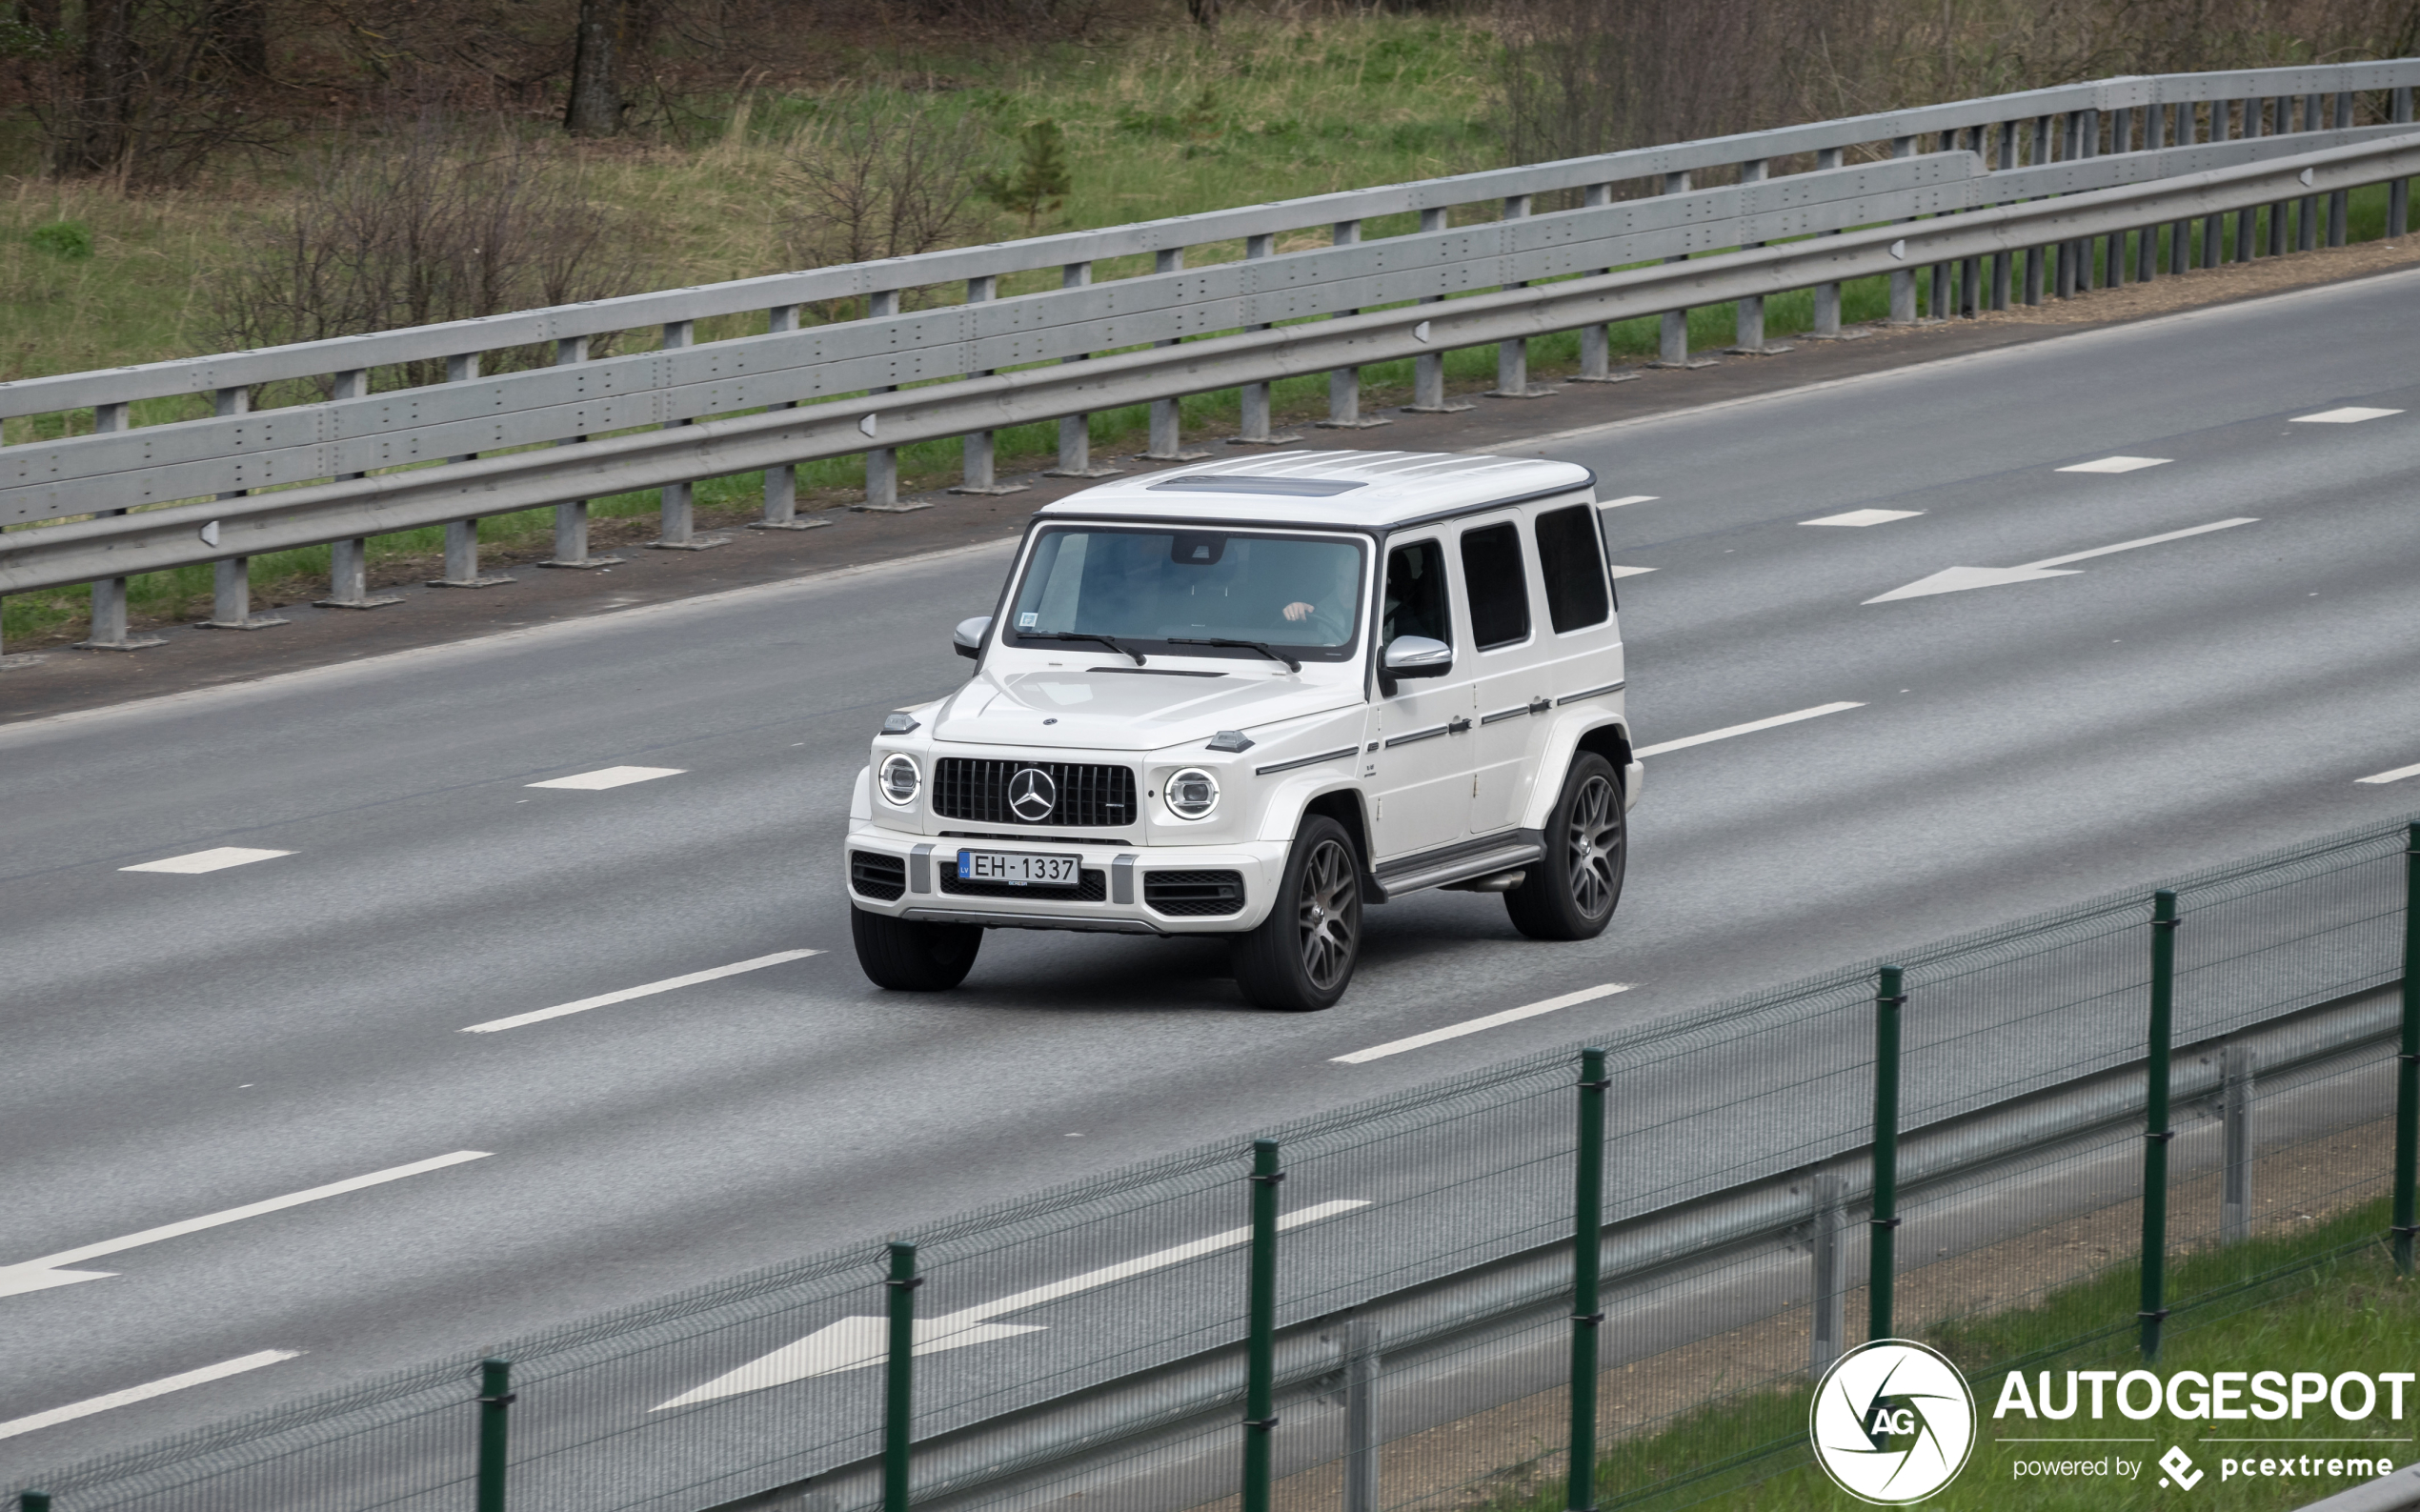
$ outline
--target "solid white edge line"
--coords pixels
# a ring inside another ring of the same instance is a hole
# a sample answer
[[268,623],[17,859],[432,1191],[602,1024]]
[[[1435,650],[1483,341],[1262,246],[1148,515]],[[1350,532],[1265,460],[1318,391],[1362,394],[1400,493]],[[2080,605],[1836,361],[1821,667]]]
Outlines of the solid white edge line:
[[300,1356],[301,1350],[265,1350],[141,1385],[90,1399],[0,1423],[0,1439],[10,1438],[196,1385],[204,1384]]
[[1632,983],[1607,983],[1388,1042],[1331,1058],[1331,1063],[1359,1064],[1544,1014],[1630,990]]
[[2420,764],[2414,764],[2357,778],[2357,782],[2367,784],[2380,784],[2390,783],[2420,775]]
[[490,1157],[492,1152],[463,1150],[283,1196],[146,1230],[13,1265],[6,1269],[56,1269],[106,1255],[442,1168]]
[[820,950],[803,949],[781,952],[543,1009],[465,1026],[460,1032],[490,1033],[550,1019],[823,954]]
[[1699,745],[1865,706],[1862,702],[1844,701],[1831,703],[1712,731],[1640,749],[1633,753],[1634,757],[1641,759]]

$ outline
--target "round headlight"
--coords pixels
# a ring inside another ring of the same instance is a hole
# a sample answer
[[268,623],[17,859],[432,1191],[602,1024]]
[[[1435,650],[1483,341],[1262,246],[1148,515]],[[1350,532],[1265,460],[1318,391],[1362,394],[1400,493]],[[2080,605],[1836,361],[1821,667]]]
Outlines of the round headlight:
[[887,801],[901,807],[913,804],[920,786],[920,772],[913,757],[903,753],[894,753],[883,759],[878,770],[877,784]]
[[1171,776],[1163,784],[1164,798],[1169,810],[1179,817],[1191,820],[1206,817],[1216,809],[1220,794],[1218,783],[1212,774],[1200,769],[1187,769]]

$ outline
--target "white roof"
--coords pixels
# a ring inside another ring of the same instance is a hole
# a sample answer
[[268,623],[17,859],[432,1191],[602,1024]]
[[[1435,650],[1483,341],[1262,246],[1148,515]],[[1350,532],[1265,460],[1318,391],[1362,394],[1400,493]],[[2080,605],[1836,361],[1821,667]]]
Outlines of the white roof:
[[1037,513],[1045,517],[1119,516],[1277,525],[1381,529],[1497,502],[1592,487],[1591,471],[1575,463],[1449,453],[1332,451],[1269,454],[1175,468],[1097,486],[1054,502]]

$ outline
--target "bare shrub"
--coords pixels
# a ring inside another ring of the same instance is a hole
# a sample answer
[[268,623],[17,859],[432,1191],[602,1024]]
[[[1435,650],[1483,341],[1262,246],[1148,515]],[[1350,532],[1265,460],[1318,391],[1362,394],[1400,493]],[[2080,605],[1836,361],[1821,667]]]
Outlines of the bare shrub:
[[855,101],[798,132],[777,185],[787,201],[782,225],[784,249],[794,266],[803,268],[910,255],[965,242],[985,229],[988,218],[979,202],[975,161],[984,145],[978,122],[920,108],[890,109],[875,101]]
[[[284,211],[256,223],[213,294],[214,337],[233,347],[253,347],[329,338],[619,295],[639,286],[630,231],[618,214],[586,202],[579,166],[548,147],[496,131],[466,132],[433,111],[392,121],[383,132],[323,150],[306,163],[307,184]],[[489,356],[490,370],[549,361],[551,353],[534,350]],[[416,364],[406,382],[437,381],[441,365]]]

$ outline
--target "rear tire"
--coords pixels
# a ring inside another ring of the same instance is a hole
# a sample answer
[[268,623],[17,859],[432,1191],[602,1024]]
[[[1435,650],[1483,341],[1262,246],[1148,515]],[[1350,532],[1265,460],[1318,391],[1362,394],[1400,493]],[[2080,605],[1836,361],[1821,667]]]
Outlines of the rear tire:
[[1544,830],[1546,855],[1519,886],[1502,895],[1512,923],[1523,936],[1538,939],[1571,941],[1596,937],[1607,925],[1619,901],[1626,864],[1626,827],[1622,788],[1610,763],[1602,756],[1584,751],[1575,756]]
[[852,907],[852,934],[857,958],[866,976],[881,988],[902,991],[940,991],[958,987],[969,973],[981,945],[984,930],[978,925],[930,922],[896,918]]
[[1244,998],[1258,1007],[1275,1011],[1304,1012],[1327,1009],[1341,998],[1350,982],[1361,941],[1361,861],[1348,833],[1335,819],[1314,815],[1297,832],[1269,916],[1257,927],[1235,937],[1232,951],[1236,981]]

